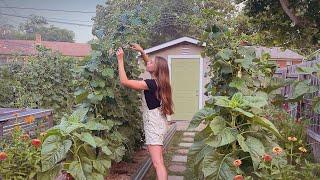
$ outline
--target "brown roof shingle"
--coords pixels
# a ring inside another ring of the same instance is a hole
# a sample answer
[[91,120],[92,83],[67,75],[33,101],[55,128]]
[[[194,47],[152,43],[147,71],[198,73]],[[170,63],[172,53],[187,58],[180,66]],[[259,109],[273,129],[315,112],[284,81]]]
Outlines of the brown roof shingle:
[[[91,51],[91,47],[90,44],[80,43],[61,42],[49,41],[42,41],[41,44],[55,52],[57,51],[66,56],[81,57],[83,57],[89,55]],[[0,54],[6,55],[13,54],[17,53],[23,55],[32,55],[36,54],[36,50],[35,48],[36,46],[35,41],[29,40],[0,40]]]

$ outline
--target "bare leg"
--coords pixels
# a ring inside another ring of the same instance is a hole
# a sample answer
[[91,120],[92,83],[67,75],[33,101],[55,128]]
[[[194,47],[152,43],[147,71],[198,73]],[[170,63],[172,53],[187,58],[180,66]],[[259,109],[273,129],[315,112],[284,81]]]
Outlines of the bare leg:
[[163,146],[161,145],[148,145],[148,149],[153,163],[154,168],[156,169],[157,179],[160,180],[167,180],[168,178],[167,171],[164,164],[163,155]]

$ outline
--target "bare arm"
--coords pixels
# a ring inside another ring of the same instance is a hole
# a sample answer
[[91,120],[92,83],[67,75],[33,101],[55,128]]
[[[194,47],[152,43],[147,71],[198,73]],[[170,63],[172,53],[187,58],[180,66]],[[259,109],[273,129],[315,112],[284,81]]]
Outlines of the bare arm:
[[119,48],[117,52],[118,67],[120,79],[121,84],[129,88],[137,90],[148,90],[148,87],[144,80],[129,80],[127,77],[124,66],[124,61],[123,56],[124,52],[123,52],[122,48]]

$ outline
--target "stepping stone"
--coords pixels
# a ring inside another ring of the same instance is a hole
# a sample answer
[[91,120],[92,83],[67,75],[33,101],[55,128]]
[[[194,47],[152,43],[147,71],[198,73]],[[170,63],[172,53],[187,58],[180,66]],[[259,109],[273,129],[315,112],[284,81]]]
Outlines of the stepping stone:
[[181,139],[183,140],[181,141],[186,142],[194,142],[194,138],[189,137],[185,137]]
[[168,169],[173,172],[177,172],[181,173],[185,171],[186,169],[187,168],[183,165],[175,164],[171,164],[173,165],[170,165]]
[[193,143],[179,143],[179,146],[183,147],[187,147],[187,148],[191,147]]
[[186,164],[187,160],[187,156],[175,155],[172,157],[172,161],[177,162],[185,162]]
[[186,136],[191,137],[189,136],[194,137],[195,136],[195,132],[184,132],[183,135],[185,138]]
[[182,180],[185,178],[182,176],[168,176],[168,180]]
[[177,152],[179,154],[187,155],[189,150],[187,149],[178,149]]

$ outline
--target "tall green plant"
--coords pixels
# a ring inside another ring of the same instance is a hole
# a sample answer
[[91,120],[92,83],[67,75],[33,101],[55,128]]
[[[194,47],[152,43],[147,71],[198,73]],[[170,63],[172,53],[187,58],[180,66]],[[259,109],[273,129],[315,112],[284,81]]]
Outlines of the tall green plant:
[[91,179],[104,179],[104,176],[108,174],[108,171],[111,165],[111,159],[118,162],[121,160],[124,153],[124,145],[121,143],[124,138],[116,129],[117,123],[111,120],[100,117],[94,118],[87,116],[88,108],[79,108],[71,115],[61,120],[60,124],[49,130],[45,136],[41,152],[42,173],[39,173],[39,177],[45,179],[50,179],[56,177],[61,170],[67,171],[69,173],[76,179],[82,180]]

